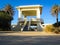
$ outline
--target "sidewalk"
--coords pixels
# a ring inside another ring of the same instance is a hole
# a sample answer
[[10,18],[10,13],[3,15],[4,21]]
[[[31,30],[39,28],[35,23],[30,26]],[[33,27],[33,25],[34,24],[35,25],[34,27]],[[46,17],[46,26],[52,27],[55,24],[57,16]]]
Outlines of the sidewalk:
[[0,31],[0,36],[9,36],[7,35],[16,36],[54,36],[59,35],[60,37],[60,34],[49,33],[43,32],[41,32],[37,31],[39,32],[33,31],[25,31],[21,32],[13,31]]

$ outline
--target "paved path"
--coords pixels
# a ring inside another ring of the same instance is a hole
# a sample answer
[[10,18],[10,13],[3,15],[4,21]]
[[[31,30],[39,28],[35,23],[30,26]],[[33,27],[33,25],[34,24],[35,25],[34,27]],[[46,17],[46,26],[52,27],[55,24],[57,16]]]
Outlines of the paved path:
[[[47,35],[49,36],[45,35],[44,37],[44,35],[34,36],[27,36],[15,35],[11,35],[12,34],[14,33],[1,33],[0,31],[0,45],[60,45],[60,35]],[[9,35],[6,34],[11,34]],[[15,34],[17,34],[16,32]],[[3,34],[3,35],[2,36],[2,34]],[[4,36],[4,34],[5,34],[5,35]],[[33,35],[33,34],[32,33],[32,35]]]

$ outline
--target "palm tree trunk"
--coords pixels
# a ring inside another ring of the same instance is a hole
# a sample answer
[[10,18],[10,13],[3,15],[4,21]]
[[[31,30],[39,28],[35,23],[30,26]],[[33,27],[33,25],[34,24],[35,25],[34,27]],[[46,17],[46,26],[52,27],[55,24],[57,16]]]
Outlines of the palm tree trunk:
[[58,25],[58,17],[57,19],[57,27]]
[[57,26],[58,28],[58,12],[56,15]]

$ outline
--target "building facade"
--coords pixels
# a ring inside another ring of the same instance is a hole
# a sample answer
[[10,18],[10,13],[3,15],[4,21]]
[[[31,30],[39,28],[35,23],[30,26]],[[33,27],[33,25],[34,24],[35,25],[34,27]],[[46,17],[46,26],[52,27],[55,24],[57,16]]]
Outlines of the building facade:
[[[40,17],[42,13],[42,5],[26,5],[26,6],[17,6],[16,8],[17,8],[18,11],[18,25],[20,25],[20,30],[23,31],[25,29],[25,30],[30,30],[30,29],[32,25],[37,27],[37,30],[42,30],[41,23],[44,22],[40,20]],[[32,16],[32,17],[35,16],[36,18],[30,18],[29,20],[28,19],[27,16]],[[26,28],[26,29],[25,29]]]

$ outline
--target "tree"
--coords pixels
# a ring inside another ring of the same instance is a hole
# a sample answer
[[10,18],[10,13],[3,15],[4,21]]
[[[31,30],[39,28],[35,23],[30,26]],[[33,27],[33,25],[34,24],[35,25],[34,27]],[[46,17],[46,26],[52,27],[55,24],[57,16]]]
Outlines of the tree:
[[11,28],[11,22],[13,19],[14,10],[13,10],[12,6],[8,4],[9,5],[6,5],[4,9],[0,10],[0,29],[5,30],[10,30]]
[[4,20],[11,21],[12,19],[10,15],[9,16],[7,12],[6,14],[6,12],[2,10],[2,12],[0,9],[0,21],[1,19]]
[[58,14],[60,10],[58,5],[54,5],[51,10],[52,15],[55,16],[56,16],[56,17],[57,27],[58,25]]
[[10,19],[9,25],[10,23],[10,29],[11,27],[11,21],[13,18],[14,11],[11,5],[9,4],[7,4],[4,9],[4,11],[10,16],[9,20]]
[[5,11],[1,10],[0,11],[0,30],[8,30],[9,29],[8,22],[11,20],[8,18],[11,18]]
[[6,12],[11,16],[13,16],[14,12],[13,7],[9,4],[7,4],[4,9],[5,13]]

